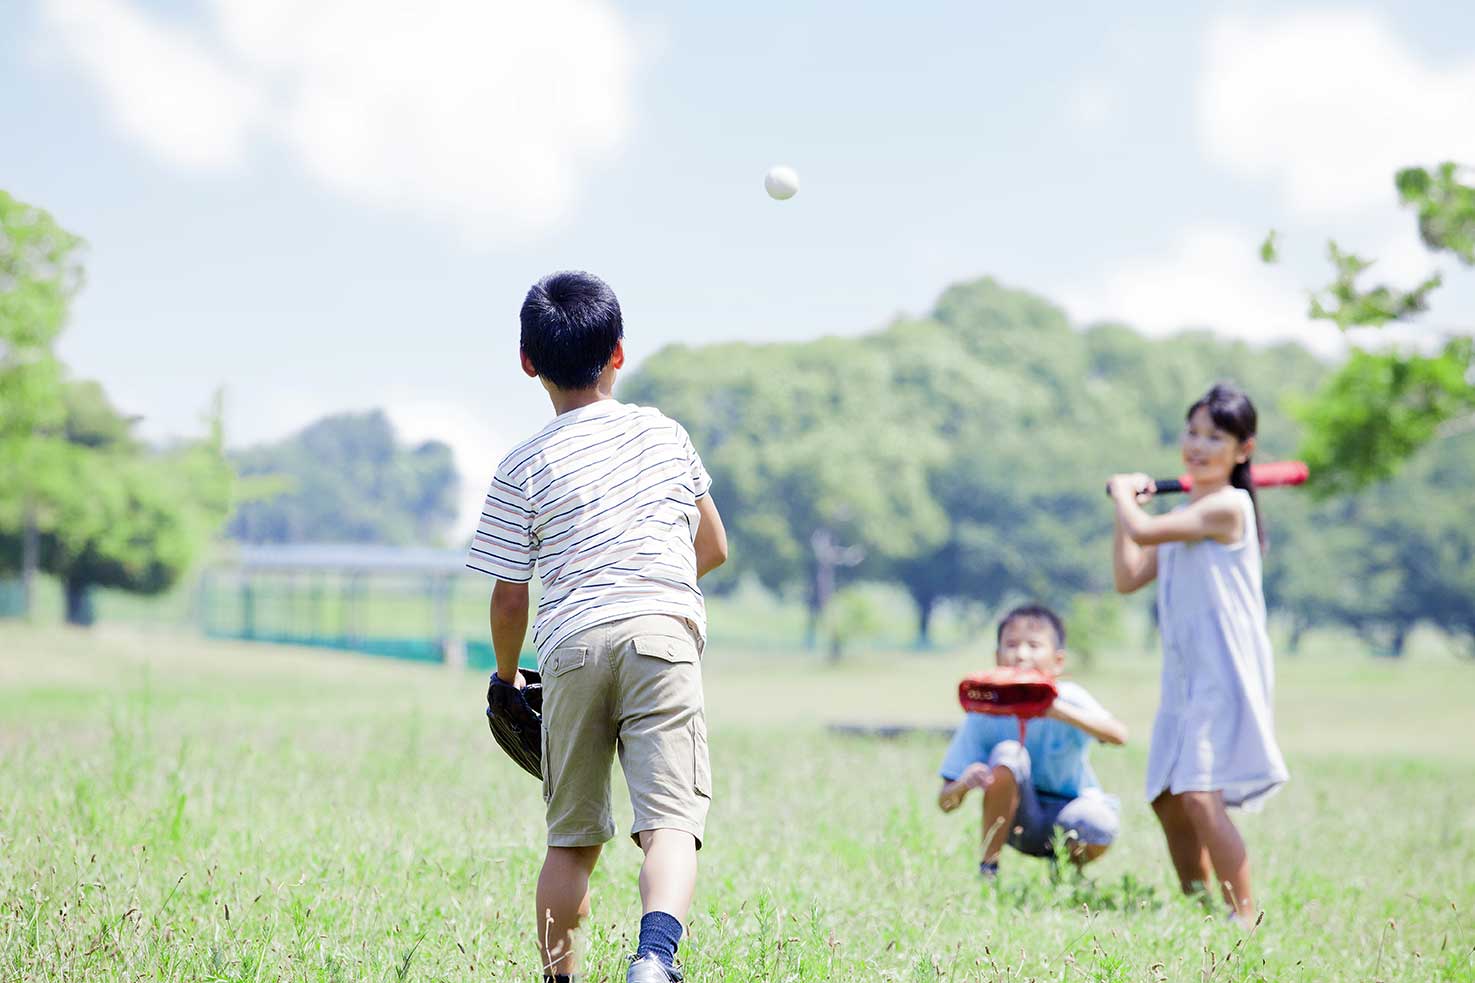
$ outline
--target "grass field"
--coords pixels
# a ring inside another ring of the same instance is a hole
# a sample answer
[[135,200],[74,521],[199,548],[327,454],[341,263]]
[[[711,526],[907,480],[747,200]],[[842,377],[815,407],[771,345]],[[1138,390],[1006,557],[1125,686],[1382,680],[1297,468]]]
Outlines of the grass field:
[[[713,647],[706,664],[717,792],[689,942],[681,948],[690,980],[1475,980],[1475,666],[1432,657],[1392,664],[1351,653],[1282,662],[1277,713],[1294,780],[1260,815],[1244,817],[1266,920],[1248,939],[1173,890],[1163,848],[1139,790],[1155,693],[1156,662],[1140,657],[1103,660],[1081,681],[1134,728],[1130,747],[1095,751],[1098,773],[1124,800],[1124,835],[1085,880],[1050,881],[1044,864],[1008,855],[997,887],[976,880],[977,811],[945,817],[933,806],[941,741],[931,736],[884,742],[828,734],[827,719],[953,721],[952,682],[978,660],[962,654],[868,658],[831,669],[808,660],[744,657]],[[538,786],[495,752],[483,723],[480,675],[329,653],[200,641],[187,635],[103,628],[91,634],[0,625],[0,980],[535,980],[531,886],[542,853]],[[610,845],[597,875],[588,980],[620,980],[638,910],[634,881],[640,853],[623,838]]]

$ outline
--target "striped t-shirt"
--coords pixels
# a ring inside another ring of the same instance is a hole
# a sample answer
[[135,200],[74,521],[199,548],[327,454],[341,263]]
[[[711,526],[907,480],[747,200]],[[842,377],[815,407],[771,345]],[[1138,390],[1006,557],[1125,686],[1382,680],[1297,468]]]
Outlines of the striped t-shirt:
[[624,404],[609,398],[563,413],[505,457],[493,477],[469,551],[467,567],[508,582],[529,582],[536,568],[543,590],[533,628],[533,643],[541,657],[572,635],[594,626],[641,615],[664,614],[690,620],[705,637],[705,606],[697,581],[694,541],[700,517],[695,502],[709,492],[710,479],[684,428],[655,409]]

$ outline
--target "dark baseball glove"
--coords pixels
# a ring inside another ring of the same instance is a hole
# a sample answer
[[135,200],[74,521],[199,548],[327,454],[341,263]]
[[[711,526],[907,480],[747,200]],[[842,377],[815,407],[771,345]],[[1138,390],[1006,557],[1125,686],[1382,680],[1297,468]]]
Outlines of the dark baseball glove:
[[502,680],[496,673],[492,673],[487,694],[487,719],[492,735],[500,747],[516,764],[535,777],[542,779],[541,760],[541,737],[542,687],[539,672],[523,669],[521,673],[526,681],[525,687],[520,689]]

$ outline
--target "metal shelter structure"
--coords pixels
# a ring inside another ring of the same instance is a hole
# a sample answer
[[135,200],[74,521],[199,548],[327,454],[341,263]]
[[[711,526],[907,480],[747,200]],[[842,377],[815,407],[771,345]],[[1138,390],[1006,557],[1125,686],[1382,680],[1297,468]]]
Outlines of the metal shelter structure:
[[496,663],[486,631],[486,583],[465,571],[463,551],[369,545],[288,544],[242,546],[204,572],[199,585],[198,620],[202,632],[213,637],[326,647],[406,659],[488,667]]

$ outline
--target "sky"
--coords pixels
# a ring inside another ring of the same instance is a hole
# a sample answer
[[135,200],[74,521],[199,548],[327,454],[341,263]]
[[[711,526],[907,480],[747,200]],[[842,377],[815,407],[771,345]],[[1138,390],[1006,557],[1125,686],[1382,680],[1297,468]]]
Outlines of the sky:
[[[1157,336],[1192,326],[1258,342],[1294,338],[1333,358],[1346,344],[1330,326],[1305,321],[1306,289],[1328,281],[1327,239],[1378,260],[1377,277],[1408,286],[1434,268],[1451,274],[1426,320],[1440,330],[1475,323],[1475,275],[1424,251],[1391,186],[1398,166],[1475,159],[1475,6],[1437,3],[1175,3],[1027,5],[973,2],[708,4],[566,0],[4,0],[0,15],[0,188],[48,210],[87,241],[87,281],[58,350],[77,376],[96,378],[154,439],[198,433],[213,391],[225,388],[229,442],[238,447],[281,437],[330,412],[384,407],[406,439],[446,439],[464,476],[463,513],[470,516],[500,455],[552,415],[544,394],[517,366],[517,309],[529,284],[552,269],[586,269],[608,280],[621,298],[632,364],[669,343],[794,340],[875,331],[900,314],[924,314],[948,284],[988,274],[1061,303],[1077,324],[1119,319]],[[776,203],[761,188],[766,168],[782,162],[800,173],[799,196]],[[1268,229],[1277,229],[1285,261],[1268,268],[1255,255]]]

